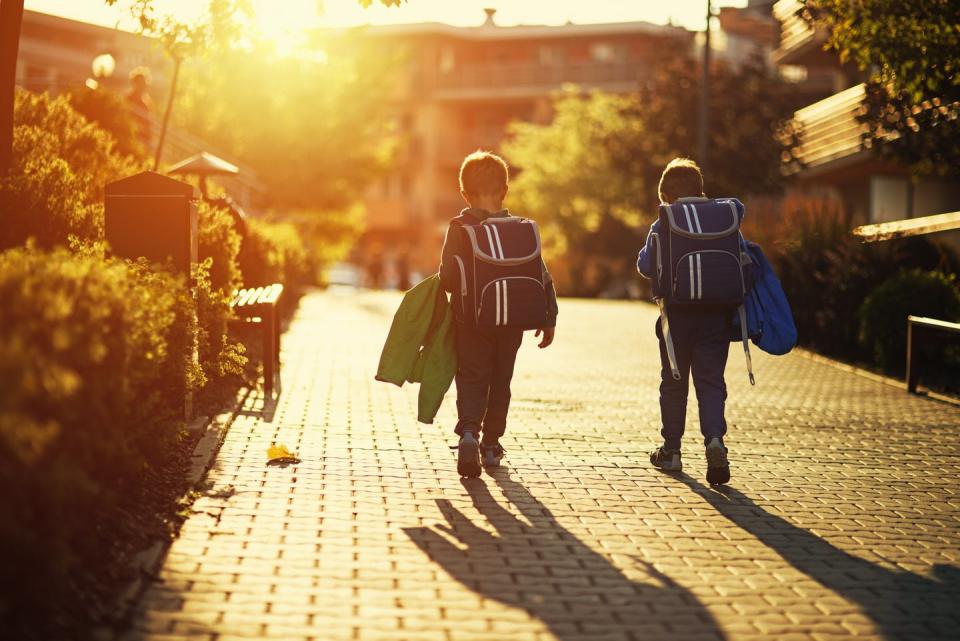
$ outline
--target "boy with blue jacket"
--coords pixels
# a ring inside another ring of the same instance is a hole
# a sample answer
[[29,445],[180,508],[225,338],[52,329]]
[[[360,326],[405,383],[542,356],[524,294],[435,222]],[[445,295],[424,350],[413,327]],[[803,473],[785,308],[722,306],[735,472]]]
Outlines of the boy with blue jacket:
[[[724,416],[724,406],[727,395],[724,374],[729,348],[733,310],[728,306],[688,308],[668,306],[667,310],[680,380],[674,380],[660,318],[656,325],[661,361],[660,400],[663,444],[651,453],[650,460],[654,466],[665,471],[679,472],[682,468],[681,455],[681,440],[684,432],[689,380],[691,372],[699,406],[700,426],[706,449],[707,479],[710,484],[726,484],[730,478],[727,450],[723,442],[727,427]],[[684,158],[675,158],[664,168],[659,185],[659,196],[662,203],[687,202],[691,203],[706,202],[701,171],[694,161]],[[637,270],[647,278],[653,278],[656,270],[652,236],[658,232],[659,219],[652,225],[645,245],[638,255]]]

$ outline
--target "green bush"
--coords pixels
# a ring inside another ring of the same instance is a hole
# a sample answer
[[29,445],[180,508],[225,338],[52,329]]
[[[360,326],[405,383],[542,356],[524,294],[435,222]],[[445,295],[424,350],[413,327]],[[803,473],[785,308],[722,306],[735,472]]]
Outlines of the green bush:
[[73,110],[67,97],[52,98],[19,90],[16,95],[12,168],[6,177],[0,180],[0,211],[4,211],[4,223],[0,228],[0,249],[22,245],[31,237],[42,247],[66,246],[71,237],[91,241],[102,239],[103,219],[102,191],[105,183],[136,172],[140,168],[135,160],[116,153],[114,138]]
[[915,269],[903,271],[883,283],[868,296],[859,310],[859,343],[872,354],[874,362],[887,370],[903,372],[906,343],[907,315],[916,315],[951,321],[960,320],[960,290],[957,286],[955,276],[933,271]]
[[0,328],[0,374],[4,383],[0,388],[0,484],[4,489],[4,515],[0,522],[0,549],[17,551],[4,559],[0,611],[13,625],[12,638],[32,638],[48,621],[36,614],[69,602],[69,592],[86,570],[83,562],[96,553],[97,533],[119,503],[136,496],[147,473],[166,462],[179,440],[185,389],[197,385],[202,375],[189,357],[193,324],[192,304],[183,279],[139,264],[58,250],[48,253],[28,247],[0,253]]
[[72,108],[115,138],[117,152],[123,156],[145,157],[148,151],[139,138],[137,122],[131,112],[130,107],[121,95],[112,91],[100,88],[92,90],[86,87],[80,87],[67,92]]
[[747,238],[760,240],[782,283],[795,318],[801,344],[824,354],[856,362],[872,362],[874,355],[859,342],[861,305],[871,292],[902,269],[942,270],[948,274],[956,271],[957,259],[948,249],[923,238],[904,239],[880,243],[864,244],[850,232],[855,223],[838,202],[822,198],[793,196],[776,205],[752,210],[749,204],[744,233]]
[[301,239],[299,229],[291,222],[274,222],[254,219],[247,221],[247,234],[243,241],[239,257],[239,262],[244,286],[261,286],[279,282],[292,289],[309,282],[312,278],[307,252]]
[[197,313],[199,324],[198,348],[200,363],[208,379],[213,380],[231,374],[241,374],[246,361],[243,344],[228,341],[228,324],[232,314],[229,306],[234,290],[241,285],[241,275],[237,260],[240,249],[241,239],[230,214],[224,209],[202,202],[198,209],[198,234],[199,256],[203,264],[197,275]]

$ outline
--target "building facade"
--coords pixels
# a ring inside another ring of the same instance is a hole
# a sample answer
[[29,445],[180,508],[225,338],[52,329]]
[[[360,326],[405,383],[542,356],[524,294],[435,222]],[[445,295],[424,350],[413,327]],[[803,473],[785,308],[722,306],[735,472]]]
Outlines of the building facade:
[[[162,113],[169,95],[173,64],[155,40],[130,32],[28,10],[24,12],[18,51],[16,81],[18,86],[37,93],[48,92],[55,95],[65,91],[81,89],[93,80],[103,89],[123,94],[130,88],[130,73],[137,68],[147,68],[151,78],[149,92],[154,103],[154,110],[148,116],[151,135],[150,146],[156,145]],[[230,159],[228,154],[212,148],[204,141],[182,130],[170,126],[165,138],[160,170],[203,150]],[[236,201],[249,211],[256,211],[264,189],[251,170],[241,166],[239,175],[216,178]],[[97,76],[93,68],[95,59],[109,53],[113,63],[112,73],[105,77]]]
[[818,190],[839,197],[858,224],[893,221],[960,210],[960,182],[932,178],[912,179],[906,168],[896,163],[881,160],[862,140],[867,127],[857,120],[865,92],[865,75],[852,65],[841,64],[835,52],[823,50],[828,34],[821,29],[814,29],[798,14],[801,4],[796,0],[780,0],[774,7],[774,13],[781,24],[780,44],[774,55],[775,63],[804,69],[808,78],[827,80],[831,90],[794,114],[802,132],[801,146],[795,151],[800,165],[789,169],[799,189]]
[[683,28],[638,22],[584,25],[500,27],[494,20],[493,11],[488,11],[486,21],[478,27],[457,27],[433,23],[371,27],[361,36],[369,43],[389,51],[404,50],[407,57],[394,108],[406,139],[405,148],[395,169],[366,193],[367,232],[354,258],[360,263],[370,259],[379,263],[405,262],[422,274],[435,269],[446,224],[464,205],[458,191],[458,169],[465,155],[478,149],[498,151],[511,121],[550,122],[553,97],[567,85],[575,85],[585,91],[631,92],[651,72],[653,64],[665,55],[692,56],[695,35]]

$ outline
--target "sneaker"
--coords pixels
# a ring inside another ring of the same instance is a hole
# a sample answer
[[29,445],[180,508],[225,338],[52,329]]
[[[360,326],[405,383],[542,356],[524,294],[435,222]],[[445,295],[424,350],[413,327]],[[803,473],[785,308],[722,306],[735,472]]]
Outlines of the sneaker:
[[664,446],[660,446],[650,454],[650,460],[652,465],[662,470],[670,472],[680,472],[682,469],[681,455],[680,450],[674,450],[665,448]]
[[463,477],[479,477],[481,473],[480,454],[480,447],[478,442],[473,433],[469,431],[465,431],[462,435],[458,445],[458,456],[457,471]]
[[712,438],[706,445],[707,472],[706,477],[709,484],[714,485],[721,485],[729,482],[730,478],[730,473],[727,455],[727,449],[719,438]]
[[489,444],[482,444],[481,446],[483,453],[483,463],[484,467],[499,467],[502,458],[505,453],[505,449],[497,442]]

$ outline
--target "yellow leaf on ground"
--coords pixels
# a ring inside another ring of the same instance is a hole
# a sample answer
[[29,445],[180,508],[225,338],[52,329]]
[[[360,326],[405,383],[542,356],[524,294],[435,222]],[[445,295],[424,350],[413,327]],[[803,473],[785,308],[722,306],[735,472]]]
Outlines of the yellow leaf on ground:
[[282,444],[273,444],[267,449],[268,460],[268,464],[275,463],[297,463],[300,461],[294,453],[290,452],[286,446]]

